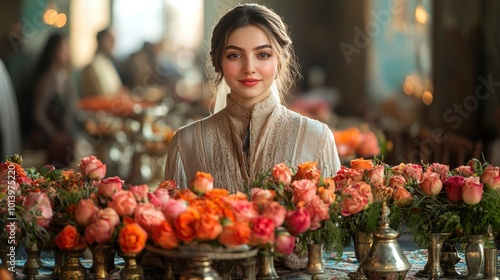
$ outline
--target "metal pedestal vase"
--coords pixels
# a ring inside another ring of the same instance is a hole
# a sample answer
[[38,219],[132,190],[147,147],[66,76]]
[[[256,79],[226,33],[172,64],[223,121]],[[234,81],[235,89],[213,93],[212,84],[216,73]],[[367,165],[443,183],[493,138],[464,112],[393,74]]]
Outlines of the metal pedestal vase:
[[38,260],[38,257],[40,253],[40,250],[37,243],[36,242],[31,244],[26,245],[25,249],[28,255],[27,260],[25,264],[24,271],[26,275],[26,279],[29,280],[35,280],[35,276],[38,274],[38,269],[42,268]]
[[465,248],[465,261],[468,269],[468,273],[465,277],[466,280],[475,279],[479,279],[483,277],[484,271],[484,244],[486,235],[472,235],[468,237],[468,242]]
[[314,243],[316,244],[309,244],[307,245],[308,249],[308,258],[306,272],[312,276],[312,279],[316,279],[320,276],[325,273],[324,265],[322,256],[323,256],[322,244],[318,244]]
[[373,241],[373,237],[372,233],[360,232],[356,232],[353,237],[354,249],[355,256],[359,264],[356,272],[349,272],[348,277],[353,280],[357,279],[361,280],[366,278],[362,269],[360,265],[363,259],[369,251],[372,245]]
[[456,248],[456,243],[448,242],[445,241],[443,247],[440,260],[441,267],[443,271],[444,277],[448,278],[452,278],[461,277],[461,274],[456,270],[455,265],[460,262],[460,257]]
[[255,278],[259,280],[280,279],[278,275],[275,270],[274,263],[274,250],[272,249],[267,249],[260,252],[259,253],[258,258],[259,264],[259,268],[258,272]]
[[221,280],[220,275],[211,266],[212,261],[207,257],[196,257],[189,260],[189,264],[187,268],[183,273],[180,278],[182,280]]
[[83,249],[65,250],[59,253],[59,255],[64,254],[67,258],[66,262],[61,269],[61,279],[82,280],[86,280],[86,270],[81,263],[79,259],[83,252],[84,252],[85,248],[81,248]]
[[123,269],[121,270],[120,275],[120,279],[125,280],[144,280],[144,274],[142,269],[139,264],[142,257],[143,252],[137,253],[124,253],[120,251],[119,251],[118,255],[122,257],[124,260],[125,264]]
[[444,274],[443,270],[441,266],[441,257],[443,246],[444,241],[451,233],[430,233],[428,237],[428,257],[426,265],[425,264],[424,269],[417,272],[417,276],[424,277],[428,277],[428,279],[437,279],[442,278]]
[[108,267],[109,256],[111,251],[115,249],[108,245],[99,245],[97,246],[91,246],[90,248],[92,252],[93,256],[93,264],[95,276],[94,279],[99,280],[109,280]]

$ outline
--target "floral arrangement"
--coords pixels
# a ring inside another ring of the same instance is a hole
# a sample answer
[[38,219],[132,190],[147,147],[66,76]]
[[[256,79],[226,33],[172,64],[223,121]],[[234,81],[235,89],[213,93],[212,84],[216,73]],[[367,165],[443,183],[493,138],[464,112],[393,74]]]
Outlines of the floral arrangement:
[[294,172],[287,164],[281,163],[274,166],[271,170],[260,175],[258,179],[249,186],[252,198],[256,193],[267,192],[274,201],[287,208],[287,212],[284,223],[284,227],[293,235],[298,237],[298,249],[303,252],[306,248],[306,244],[317,243],[321,243],[328,249],[334,249],[337,251],[342,251],[340,244],[337,240],[341,234],[338,224],[338,207],[336,189],[332,178],[321,178],[321,170],[317,168],[317,162],[305,162],[298,165]]
[[369,126],[365,124],[358,127],[349,127],[344,129],[338,130],[333,129],[334,136],[339,156],[341,157],[359,157],[366,158],[379,157],[384,155],[392,149],[392,143],[386,140],[385,135],[380,132],[376,132],[368,127]]
[[391,227],[397,229],[401,226],[403,215],[402,209],[410,205],[413,199],[409,191],[404,186],[404,177],[393,177],[391,168],[382,162],[375,160],[370,160],[359,158],[350,161],[350,168],[343,166],[333,178],[340,198],[340,209],[341,219],[340,226],[345,237],[341,240],[343,246],[348,246],[353,236],[357,232],[374,233],[379,227],[379,222],[381,217],[382,205],[384,201],[389,208]]
[[415,173],[415,179],[410,182],[415,198],[410,210],[413,215],[409,215],[408,225],[414,233],[418,244],[426,244],[426,237],[428,233],[442,233],[447,232],[459,240],[475,234],[486,234],[489,225],[496,234],[500,229],[500,182],[499,167],[493,166],[486,163],[482,163],[476,159],[472,159],[466,164],[449,171],[449,166],[437,163],[426,165],[414,165]]
[[278,204],[272,202],[271,194],[262,191],[253,193],[252,200],[246,195],[242,193],[230,194],[227,189],[214,188],[212,175],[199,171],[190,183],[189,189],[177,190],[175,181],[169,180],[159,184],[168,188],[172,195],[161,209],[162,214],[155,218],[162,221],[151,226],[150,240],[157,247],[170,250],[180,247],[195,247],[199,248],[209,246],[210,250],[215,248],[248,249],[253,247],[266,248],[279,255],[291,254],[295,245],[295,237],[291,235],[282,227],[286,213],[285,208]]

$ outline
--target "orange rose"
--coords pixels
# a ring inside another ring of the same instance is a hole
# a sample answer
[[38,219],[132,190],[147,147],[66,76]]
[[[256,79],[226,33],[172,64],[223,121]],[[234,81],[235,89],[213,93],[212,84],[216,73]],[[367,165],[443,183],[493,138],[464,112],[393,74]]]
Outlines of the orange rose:
[[75,227],[71,225],[66,225],[61,232],[58,233],[55,239],[56,245],[62,250],[68,250],[78,248],[82,248],[85,246],[81,235],[80,235]]
[[295,180],[306,179],[312,180],[314,181],[318,181],[321,175],[321,171],[317,168],[317,162],[308,161],[298,165],[298,168],[296,173],[294,177]]
[[198,199],[199,197],[189,189],[183,189],[176,192],[173,198],[178,199],[184,200],[188,202],[189,203],[194,200]]
[[342,130],[334,131],[334,136],[339,156],[347,156],[355,154],[356,150],[359,145],[361,141],[361,130],[356,127],[352,127]]
[[215,215],[204,212],[200,217],[196,226],[196,239],[202,241],[214,240],[221,234],[222,230],[222,226],[220,223],[219,217]]
[[123,253],[138,253],[142,251],[145,247],[148,236],[146,232],[138,223],[132,222],[128,222],[120,231],[118,235],[118,241],[120,249]]
[[171,225],[166,220],[159,225],[154,227],[152,227],[152,231],[151,238],[153,242],[155,245],[168,250],[178,247],[179,243],[179,241],[174,231],[173,230]]
[[223,230],[221,234],[218,239],[219,243],[227,247],[232,247],[241,245],[249,243],[251,236],[252,231],[248,222],[238,222],[240,223],[229,224],[223,227]]
[[203,172],[197,172],[195,176],[190,183],[189,188],[194,192],[198,194],[203,194],[213,189],[213,184],[214,180],[211,174]]
[[373,161],[371,160],[360,158],[356,158],[358,159],[351,160],[350,163],[351,168],[357,170],[364,171],[362,170],[367,170],[373,167]]
[[397,186],[393,195],[393,198],[395,202],[396,206],[401,207],[406,207],[410,206],[413,201],[413,198],[410,192],[403,187],[399,186]]
[[6,268],[1,267],[0,270],[0,279],[7,280],[13,280],[14,278],[11,272]]
[[272,177],[275,182],[280,183],[286,186],[290,184],[291,182],[292,171],[291,170],[288,166],[283,163],[278,163],[280,164],[275,165],[272,170]]
[[178,216],[174,221],[174,228],[178,238],[185,242],[189,242],[193,240],[196,234],[196,225],[200,218],[200,214],[193,208],[189,207],[186,211],[178,215]]

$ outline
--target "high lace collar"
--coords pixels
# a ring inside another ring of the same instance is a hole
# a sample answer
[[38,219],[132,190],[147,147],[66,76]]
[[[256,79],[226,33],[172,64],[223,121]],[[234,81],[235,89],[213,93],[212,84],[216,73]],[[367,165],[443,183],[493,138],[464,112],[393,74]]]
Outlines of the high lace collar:
[[263,117],[267,116],[273,112],[277,106],[281,104],[279,102],[272,94],[255,104],[250,108],[245,108],[240,104],[232,98],[228,94],[226,98],[226,104],[227,104],[226,108],[230,114],[237,117],[246,118],[256,118]]

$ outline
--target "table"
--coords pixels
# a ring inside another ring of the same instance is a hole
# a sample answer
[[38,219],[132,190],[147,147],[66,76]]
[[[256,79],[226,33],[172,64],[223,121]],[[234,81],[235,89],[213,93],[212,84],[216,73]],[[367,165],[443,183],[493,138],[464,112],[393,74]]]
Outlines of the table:
[[[343,253],[342,257],[340,262],[336,261],[335,254],[326,252],[323,256],[324,264],[327,271],[320,279],[349,279],[347,275],[350,272],[356,271],[358,264],[352,251],[348,251]],[[412,266],[407,274],[406,279],[423,279],[415,275],[420,270],[421,270],[427,261],[427,249],[420,249],[412,251],[404,251]],[[284,267],[276,266],[276,271],[282,280],[308,280],[312,278],[301,270],[291,270]],[[46,280],[50,279],[51,271],[54,265],[53,259],[45,258],[42,261],[42,267],[39,272],[38,280]],[[158,267],[144,267],[145,279],[152,280],[163,280],[163,270]],[[463,275],[466,274],[467,270],[464,260],[463,254],[460,254],[461,260],[456,266],[457,271]],[[26,260],[18,260],[16,263],[17,279],[25,279],[22,272],[22,268]],[[110,279],[115,280],[120,279],[119,271],[115,271],[110,273]],[[115,260],[115,264],[120,268],[124,265],[123,259],[118,256]],[[87,259],[81,259],[82,264],[87,268],[91,267],[91,260]],[[92,273],[87,273],[87,279],[94,279]]]

